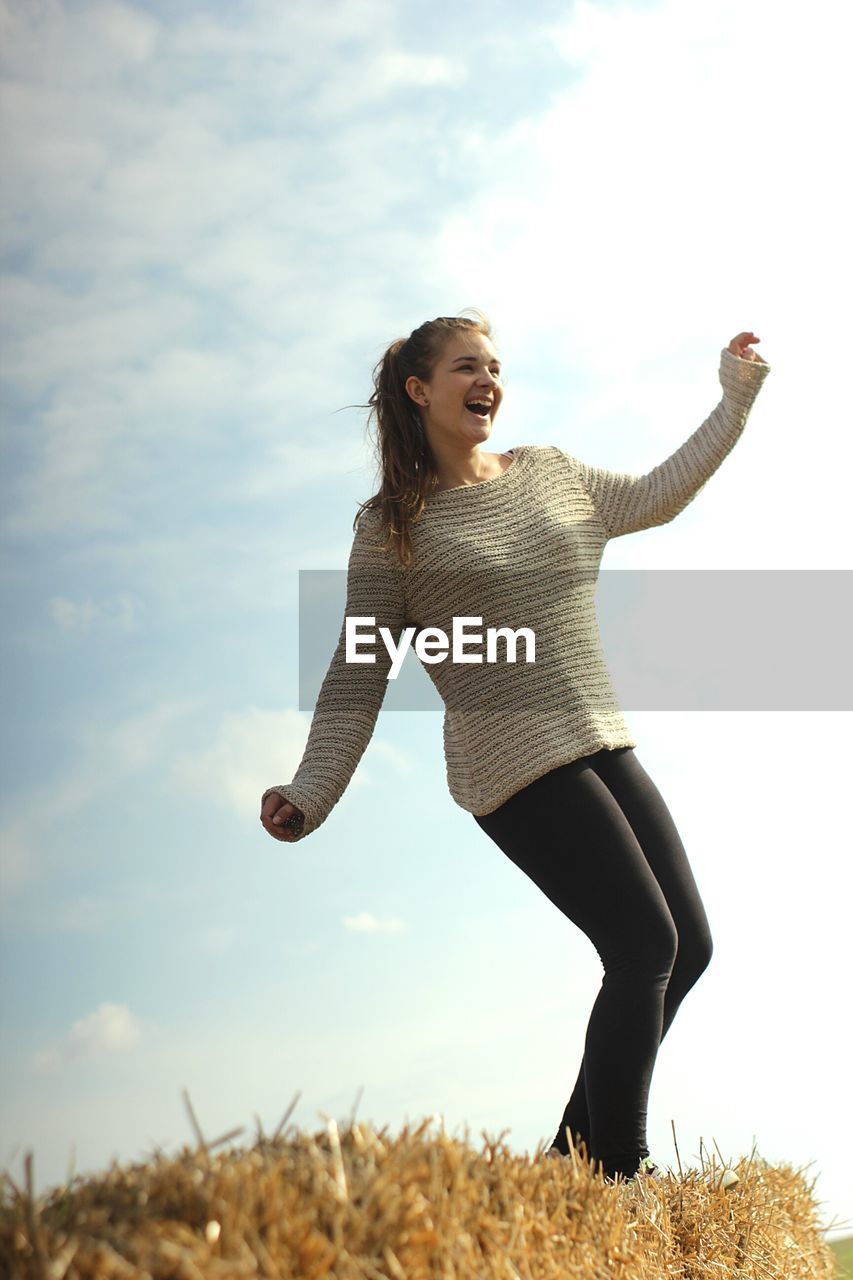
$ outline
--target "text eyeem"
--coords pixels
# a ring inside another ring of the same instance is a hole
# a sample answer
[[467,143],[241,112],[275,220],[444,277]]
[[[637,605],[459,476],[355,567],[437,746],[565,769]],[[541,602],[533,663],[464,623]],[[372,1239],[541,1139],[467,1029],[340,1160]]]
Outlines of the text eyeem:
[[[435,627],[427,627],[420,630],[413,626],[404,628],[397,645],[389,628],[379,627],[379,633],[392,662],[386,679],[396,679],[416,631],[415,651],[420,661],[431,664],[444,661],[452,650],[451,661],[455,663],[480,663],[484,660],[482,653],[465,653],[465,644],[482,644],[482,634],[466,632],[466,627],[482,625],[482,617],[468,616],[454,617],[452,621],[452,642],[442,629]],[[498,662],[497,647],[499,637],[505,640],[505,660],[515,664],[518,639],[523,638],[525,642],[525,662],[535,662],[535,635],[532,629],[523,626],[517,630],[506,627],[488,627],[486,631],[486,663]],[[375,617],[347,616],[345,620],[346,663],[376,663],[376,653],[361,653],[357,651],[359,645],[375,644],[375,634],[359,634],[359,626],[375,626]]]

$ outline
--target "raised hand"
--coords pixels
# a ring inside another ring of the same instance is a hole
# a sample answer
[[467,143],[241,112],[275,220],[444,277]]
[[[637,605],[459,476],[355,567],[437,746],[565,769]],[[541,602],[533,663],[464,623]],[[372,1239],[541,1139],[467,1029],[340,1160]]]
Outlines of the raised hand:
[[742,332],[732,339],[728,346],[728,350],[738,357],[743,359],[767,363],[758,353],[750,349],[751,345],[760,341],[752,332]]

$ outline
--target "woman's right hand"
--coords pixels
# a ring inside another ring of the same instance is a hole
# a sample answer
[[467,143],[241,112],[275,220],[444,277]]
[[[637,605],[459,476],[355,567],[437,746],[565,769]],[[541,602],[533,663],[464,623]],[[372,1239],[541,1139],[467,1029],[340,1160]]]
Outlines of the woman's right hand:
[[[294,805],[274,792],[263,802],[260,818],[265,830],[272,836],[280,841],[291,842],[298,838],[304,824],[304,814]],[[279,818],[279,822],[274,822],[274,818]]]

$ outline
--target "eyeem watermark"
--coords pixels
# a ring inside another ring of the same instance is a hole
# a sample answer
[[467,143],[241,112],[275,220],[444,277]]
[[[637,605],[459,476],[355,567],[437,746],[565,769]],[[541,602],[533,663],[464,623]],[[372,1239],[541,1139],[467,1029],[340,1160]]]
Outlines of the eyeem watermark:
[[[575,616],[575,601],[568,601],[566,614],[558,607],[562,591],[595,585],[595,606],[604,658],[618,699],[625,712],[831,712],[848,715],[853,708],[853,570],[662,570],[572,569],[546,585],[540,572],[518,565],[516,582],[507,584],[500,604],[463,594],[473,590],[470,567],[465,564],[457,595],[451,582],[446,599],[470,599],[470,609],[487,609],[485,621],[499,623],[499,607],[513,626],[526,617],[536,636],[536,671],[554,655],[563,682],[571,677],[569,666],[560,662],[563,640],[571,646],[565,663],[575,655],[581,664],[596,647],[594,634],[586,633],[593,650],[578,648],[577,636],[550,629]],[[343,636],[349,586],[347,570],[299,570],[299,711],[314,711],[332,655]],[[435,667],[411,660],[395,667],[396,678],[384,684],[384,712],[430,711],[440,715],[445,708],[438,686],[457,670],[453,665]],[[382,639],[377,633],[372,644],[362,638],[356,653],[375,652],[384,668],[388,664]],[[512,612],[512,600],[541,599],[545,612]],[[467,669],[487,680],[505,670],[501,665]],[[520,650],[518,664],[503,673],[523,677],[529,675]],[[365,594],[349,610],[370,609],[374,602]],[[357,621],[363,638],[376,625],[369,619]],[[484,652],[486,646],[468,642],[465,653]],[[452,628],[450,612],[445,619],[427,616]],[[400,627],[392,625],[393,640],[398,643]],[[373,589],[373,577],[366,575],[365,590]],[[424,639],[437,639],[436,632],[424,632]],[[469,634],[486,628],[468,625]]]
[[[379,634],[392,661],[387,680],[396,679],[416,631],[415,652],[423,663],[432,664],[445,661],[451,650],[453,663],[483,663],[483,653],[465,653],[465,644],[482,644],[482,633],[467,633],[465,627],[481,625],[483,620],[480,616],[454,616],[452,622],[452,642],[441,628],[427,627],[420,630],[412,626],[403,629],[398,645],[388,627],[379,627]],[[505,660],[515,664],[519,637],[525,640],[525,662],[535,662],[535,634],[531,628],[488,627],[486,631],[486,663],[498,662],[498,639],[504,639]],[[374,616],[346,616],[346,663],[376,663],[376,653],[357,653],[358,645],[368,643],[375,644],[375,634],[359,634],[358,626],[375,626]]]

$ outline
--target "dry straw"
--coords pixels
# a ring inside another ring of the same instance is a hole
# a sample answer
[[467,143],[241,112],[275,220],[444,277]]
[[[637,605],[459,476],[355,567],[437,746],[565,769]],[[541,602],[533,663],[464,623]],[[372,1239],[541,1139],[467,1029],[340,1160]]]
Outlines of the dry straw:
[[767,1163],[753,1153],[733,1166],[739,1180],[727,1189],[722,1182],[726,1164],[700,1152],[700,1167],[684,1169],[676,1146],[678,1170],[613,1185],[576,1150],[563,1160],[515,1155],[484,1132],[481,1151],[450,1136],[430,1118],[394,1137],[351,1119],[341,1131],[330,1117],[314,1135],[284,1128],[298,1094],[273,1135],[265,1135],[258,1120],[254,1146],[213,1152],[242,1132],[241,1128],[206,1142],[187,1095],[183,1095],[197,1144],[169,1158],[159,1151],[146,1163],[113,1166],[104,1174],[76,1178],[38,1198],[34,1197],[31,1153],[26,1154],[23,1190],[6,1172],[0,1205],[0,1275],[32,1280],[198,1280],[202,1277],[355,1280],[606,1280],[720,1280],[729,1276],[763,1280],[833,1280],[833,1257],[821,1233],[813,1190],[800,1169]]

